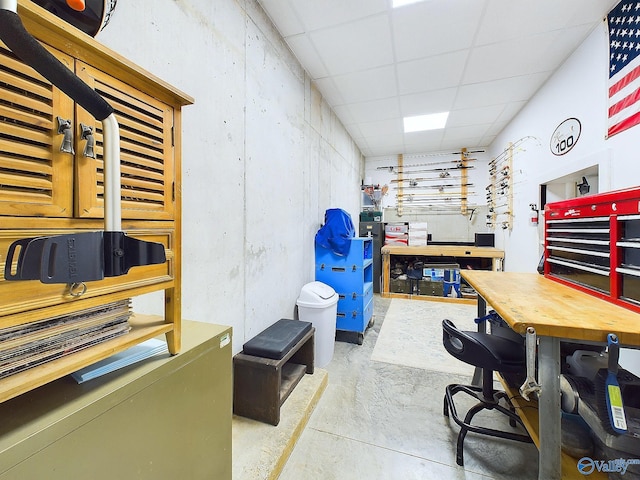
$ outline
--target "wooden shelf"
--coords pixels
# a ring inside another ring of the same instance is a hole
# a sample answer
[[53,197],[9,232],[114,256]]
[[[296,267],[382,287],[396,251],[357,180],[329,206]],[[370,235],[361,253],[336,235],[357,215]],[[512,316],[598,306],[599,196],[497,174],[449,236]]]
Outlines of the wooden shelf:
[[[538,430],[539,420],[537,401],[528,401],[524,399],[516,389],[507,384],[501,376],[497,375],[505,391],[508,395],[518,414],[535,444],[539,449],[540,441]],[[561,454],[562,476],[562,480],[571,480],[584,479],[585,475],[581,474],[577,468],[577,463],[578,459],[574,458],[563,452]],[[608,476],[604,473],[595,471],[587,477],[591,480],[607,480]]]
[[174,324],[166,323],[162,317],[147,315],[133,315],[129,322],[132,327],[129,333],[117,338],[46,363],[0,380],[0,403],[76,371],[88,365],[92,364],[146,340],[173,331]]
[[492,271],[500,271],[502,267],[502,261],[504,257],[504,251],[491,247],[484,247],[449,245],[403,246],[386,245],[381,248],[382,260],[382,271],[383,281],[381,292],[381,296],[388,298],[402,298],[468,304],[477,304],[476,298],[457,298],[422,295],[415,295],[391,292],[390,287],[391,256],[395,255],[402,256],[423,256],[435,258],[439,257],[472,258],[490,259],[492,264]]
[[386,298],[397,298],[417,300],[448,303],[453,303],[473,305],[477,304],[477,298],[459,298],[445,297],[425,295],[416,295],[400,293],[396,293],[382,292],[381,295]]

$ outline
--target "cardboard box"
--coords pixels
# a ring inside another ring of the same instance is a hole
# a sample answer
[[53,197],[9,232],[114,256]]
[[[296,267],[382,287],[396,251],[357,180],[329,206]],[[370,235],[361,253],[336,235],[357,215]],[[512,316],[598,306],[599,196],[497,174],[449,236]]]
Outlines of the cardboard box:
[[409,228],[407,224],[401,223],[390,223],[385,225],[385,233],[408,233]]

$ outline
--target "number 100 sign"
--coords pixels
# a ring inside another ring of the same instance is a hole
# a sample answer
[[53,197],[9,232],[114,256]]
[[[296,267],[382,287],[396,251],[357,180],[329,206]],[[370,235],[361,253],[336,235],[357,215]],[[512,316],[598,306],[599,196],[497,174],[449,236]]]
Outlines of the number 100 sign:
[[559,156],[566,154],[575,146],[580,136],[581,130],[581,122],[576,118],[569,118],[565,120],[556,128],[551,137],[550,146],[551,151],[554,155]]

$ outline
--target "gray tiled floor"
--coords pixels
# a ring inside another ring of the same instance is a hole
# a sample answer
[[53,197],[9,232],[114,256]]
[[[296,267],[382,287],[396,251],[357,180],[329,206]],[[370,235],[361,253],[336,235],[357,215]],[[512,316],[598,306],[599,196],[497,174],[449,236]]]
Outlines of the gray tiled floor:
[[[375,325],[367,332],[362,346],[337,341],[333,360],[326,368],[329,373],[329,384],[281,474],[280,480],[320,479],[324,480],[377,479],[383,480],[408,479],[505,479],[532,480],[537,478],[537,451],[533,445],[480,436],[470,433],[465,440],[465,468],[455,464],[455,442],[459,428],[442,414],[444,387],[450,383],[467,383],[470,379],[466,376],[370,360],[390,300],[375,296]],[[434,309],[439,322],[443,317],[442,306]]]

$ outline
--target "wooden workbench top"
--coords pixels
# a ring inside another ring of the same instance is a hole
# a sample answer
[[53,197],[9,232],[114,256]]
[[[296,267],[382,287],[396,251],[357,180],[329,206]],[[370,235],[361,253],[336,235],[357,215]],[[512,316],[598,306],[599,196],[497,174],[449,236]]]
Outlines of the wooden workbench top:
[[469,257],[496,258],[504,258],[504,251],[491,247],[481,247],[458,245],[437,245],[415,246],[406,246],[384,245],[381,250],[382,254],[401,255],[447,256],[458,257],[468,256]]
[[588,341],[606,342],[607,333],[616,333],[622,345],[633,346],[640,346],[640,314],[548,279],[537,273],[494,272],[474,270],[462,270],[461,275],[512,328],[519,333],[525,333],[527,326],[534,326],[538,335]]

